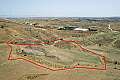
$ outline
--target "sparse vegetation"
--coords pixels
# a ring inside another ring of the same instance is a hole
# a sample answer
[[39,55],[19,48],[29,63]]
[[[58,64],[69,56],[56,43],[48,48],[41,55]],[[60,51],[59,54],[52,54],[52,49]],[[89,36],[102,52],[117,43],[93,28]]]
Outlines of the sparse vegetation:
[[[107,66],[108,68],[106,72],[98,71],[93,70],[95,71],[90,70],[80,69],[80,71],[84,71],[82,73],[80,72],[78,73],[73,70],[69,71],[70,75],[72,75],[75,77],[79,77],[85,71],[85,77],[89,75],[90,73],[95,78],[99,78],[100,80],[104,80],[103,76],[104,76],[106,80],[109,79],[118,79],[120,78],[116,78],[120,73],[120,57],[119,59],[120,53],[120,35],[119,28],[120,22],[116,21],[115,22],[111,21],[101,21],[88,19],[88,20],[77,19],[77,20],[70,18],[72,19],[54,19],[56,20],[46,19],[17,19],[16,18],[14,22],[2,21],[0,23],[0,44],[1,42],[0,48],[1,46],[0,53],[0,77],[5,77],[5,79],[3,80],[7,80],[9,79],[3,75],[10,74],[9,71],[13,73],[10,73],[15,75],[15,73],[16,73],[20,75],[25,75],[23,74],[29,73],[29,71],[33,72],[34,71],[39,72],[38,67],[36,70],[33,65],[23,61],[14,61],[14,60],[10,62],[7,60],[8,56],[9,49],[4,42],[11,40],[10,46],[11,45],[13,50],[12,55],[13,58],[19,58],[24,57],[24,58],[32,60],[43,65],[47,65],[47,67],[56,69],[59,68],[71,68],[75,66],[80,66],[99,67],[100,64],[101,66],[101,61],[102,59],[97,56],[89,54],[89,52],[83,50],[83,51],[77,46],[75,46],[75,43],[70,42],[66,42],[64,41],[75,40],[77,41],[75,42],[79,44],[77,45],[81,45],[86,48],[96,52],[97,53],[106,56],[107,62]],[[69,26],[73,26],[81,27],[87,29],[92,26],[96,26],[97,31],[87,31],[89,32],[74,31],[69,28]],[[40,76],[36,74],[37,75],[27,75],[20,78],[19,80],[32,79],[40,79],[45,80]],[[42,68],[39,68],[41,73],[42,72],[47,72],[52,76],[60,74],[58,73],[51,73],[53,72]],[[59,25],[60,26],[68,26],[66,29],[62,30],[58,30]],[[111,24],[111,28],[113,29],[113,32],[109,30],[108,29],[108,23]],[[64,73],[69,73],[66,71],[62,71],[60,72],[61,74],[59,75],[63,76]],[[37,25],[35,26],[30,26],[30,23],[37,23]],[[18,45],[19,44],[27,44],[23,46]],[[27,39],[25,40],[17,40],[19,39]],[[31,44],[35,46],[26,45]],[[26,24],[25,23],[25,22],[30,22]],[[36,44],[40,44],[38,45],[36,47]],[[61,39],[62,40],[57,40],[57,39]],[[31,41],[31,40],[35,40],[36,41]],[[20,53],[21,54],[16,54],[16,53]],[[10,63],[14,63],[14,65],[12,64]],[[79,69],[75,70],[79,71]],[[92,80],[93,78],[89,78]],[[28,28],[29,25],[29,30]],[[47,44],[42,44],[45,43]]]

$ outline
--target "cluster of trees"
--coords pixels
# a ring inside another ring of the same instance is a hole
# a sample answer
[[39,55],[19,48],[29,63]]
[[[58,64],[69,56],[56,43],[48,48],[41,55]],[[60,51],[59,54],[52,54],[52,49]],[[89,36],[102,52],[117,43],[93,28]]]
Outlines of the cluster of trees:
[[0,28],[2,28],[2,29],[9,26],[5,25],[7,24],[2,24],[1,26],[0,24]]

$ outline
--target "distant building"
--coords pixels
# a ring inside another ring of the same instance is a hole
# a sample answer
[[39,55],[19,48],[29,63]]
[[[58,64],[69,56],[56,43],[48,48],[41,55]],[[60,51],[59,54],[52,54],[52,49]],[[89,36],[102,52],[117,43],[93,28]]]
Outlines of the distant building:
[[108,28],[110,31],[113,31],[110,24],[109,23]]
[[37,23],[32,23],[31,25],[35,26],[33,27],[40,25]]
[[26,25],[27,23],[27,25],[31,23],[27,22],[25,22]]
[[91,26],[87,29],[90,31],[97,31],[97,26]]
[[64,30],[65,29],[64,26],[60,26],[59,25],[58,30]]
[[88,31],[89,29],[77,28],[73,29],[76,31]]
[[29,23],[30,26],[34,25],[32,24],[34,23]]

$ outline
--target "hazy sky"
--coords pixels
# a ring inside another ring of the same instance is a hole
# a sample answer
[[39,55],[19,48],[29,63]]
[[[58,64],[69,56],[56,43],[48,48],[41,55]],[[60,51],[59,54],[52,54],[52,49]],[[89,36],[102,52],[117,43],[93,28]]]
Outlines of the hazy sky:
[[24,16],[28,17],[32,16],[47,17],[105,17],[120,16],[120,0],[0,0],[0,16],[4,16],[21,17],[26,17]]

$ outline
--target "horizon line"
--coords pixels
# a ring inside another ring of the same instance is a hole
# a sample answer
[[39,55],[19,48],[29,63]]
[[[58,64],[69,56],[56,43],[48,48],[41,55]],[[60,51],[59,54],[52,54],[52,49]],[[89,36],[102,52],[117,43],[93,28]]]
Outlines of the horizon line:
[[120,16],[0,16],[0,18],[103,18],[116,17],[120,17]]

